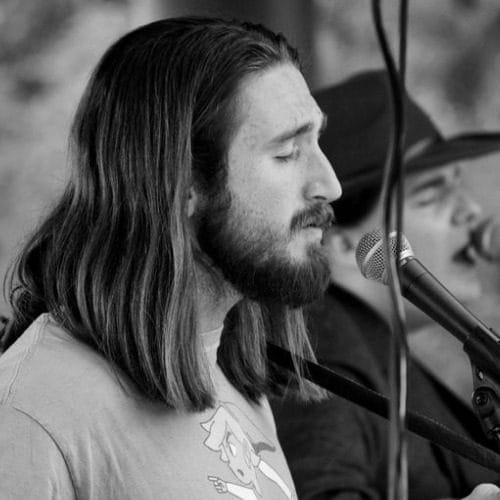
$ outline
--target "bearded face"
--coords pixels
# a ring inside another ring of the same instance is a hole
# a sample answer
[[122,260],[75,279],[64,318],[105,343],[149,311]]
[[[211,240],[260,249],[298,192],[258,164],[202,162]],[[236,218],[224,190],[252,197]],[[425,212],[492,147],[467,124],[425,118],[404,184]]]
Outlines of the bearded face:
[[328,284],[330,274],[327,260],[320,244],[315,240],[308,243],[303,257],[294,257],[289,249],[290,244],[303,231],[307,231],[313,228],[324,230],[332,224],[333,214],[330,205],[318,204],[293,216],[290,226],[281,231],[276,231],[267,223],[261,219],[248,219],[225,187],[219,195],[204,206],[197,218],[197,234],[200,248],[211,260],[214,266],[219,269],[226,280],[245,296],[256,301],[270,301],[277,302],[293,307],[298,307],[320,298]]
[[300,71],[293,64],[278,64],[260,72],[249,75],[240,84],[232,106],[233,120],[224,159],[226,179],[219,192],[206,194],[195,210],[198,242],[202,251],[229,282],[246,297],[259,301],[274,301],[293,307],[298,307],[321,296],[329,280],[329,269],[322,247],[323,230],[330,225],[333,215],[329,204],[341,195],[341,188],[331,165],[319,147],[318,139],[326,124],[326,118],[313,98]]

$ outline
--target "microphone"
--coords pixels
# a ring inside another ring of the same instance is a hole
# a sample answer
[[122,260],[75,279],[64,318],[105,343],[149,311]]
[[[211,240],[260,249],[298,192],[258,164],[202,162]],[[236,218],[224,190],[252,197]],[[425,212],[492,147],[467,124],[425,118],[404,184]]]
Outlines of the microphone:
[[[390,252],[399,262],[401,292],[403,296],[456,337],[464,344],[464,349],[475,364],[494,376],[500,381],[500,339],[496,333],[475,316],[443,285],[439,282],[421,262],[416,259],[410,244],[402,234],[400,254],[396,256],[397,238],[397,232],[392,232],[389,236],[389,246]],[[356,259],[359,268],[364,277],[388,285],[388,276],[383,241],[383,232],[379,229],[375,229],[362,237],[356,249]]]
[[478,224],[470,233],[470,240],[472,245],[481,257],[489,261],[500,261],[500,225],[499,221],[492,217],[490,217]]

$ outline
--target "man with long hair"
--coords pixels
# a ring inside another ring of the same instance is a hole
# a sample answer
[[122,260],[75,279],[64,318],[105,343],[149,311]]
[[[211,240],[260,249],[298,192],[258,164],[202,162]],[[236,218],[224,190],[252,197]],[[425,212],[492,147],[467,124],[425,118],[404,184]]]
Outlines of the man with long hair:
[[[340,196],[340,186],[332,168],[317,144],[325,121],[300,72],[296,51],[281,37],[258,25],[203,18],[178,18],[151,23],[125,35],[106,52],[93,73],[77,111],[71,134],[73,165],[72,175],[64,194],[23,247],[9,281],[13,318],[0,360],[0,498],[209,499],[231,491],[243,498],[297,498],[277,437],[266,396],[285,381],[265,360],[266,340],[270,340],[300,355],[312,357],[299,306],[321,296],[328,281],[328,265],[321,246],[323,232],[332,222],[331,202]],[[223,424],[219,454],[206,445],[207,433],[227,407],[236,408],[230,426]],[[295,386],[304,399],[318,397],[320,392],[302,381],[297,367]],[[265,437],[266,447],[255,449],[255,428]]]

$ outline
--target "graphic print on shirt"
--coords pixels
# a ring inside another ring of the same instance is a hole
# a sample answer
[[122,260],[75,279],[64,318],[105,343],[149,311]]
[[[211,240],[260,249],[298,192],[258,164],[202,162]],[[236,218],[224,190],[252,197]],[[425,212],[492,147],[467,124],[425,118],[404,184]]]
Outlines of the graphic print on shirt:
[[[271,481],[277,485],[283,493],[283,498],[292,499],[292,492],[275,469],[265,461],[261,454],[263,452],[276,452],[275,447],[235,404],[228,403],[221,403],[208,421],[201,423],[202,428],[209,434],[204,443],[210,450],[220,453],[220,460],[227,465],[239,482],[232,482],[226,481],[216,476],[209,475],[208,479],[219,493],[231,493],[234,497],[244,500],[260,500],[262,496],[260,481]],[[247,433],[242,428],[240,422],[245,422]]]

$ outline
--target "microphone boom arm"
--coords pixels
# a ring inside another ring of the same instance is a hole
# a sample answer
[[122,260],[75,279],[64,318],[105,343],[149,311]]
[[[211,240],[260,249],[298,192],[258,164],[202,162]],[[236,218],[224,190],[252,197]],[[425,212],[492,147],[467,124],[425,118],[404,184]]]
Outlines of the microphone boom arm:
[[[471,361],[474,390],[472,396],[472,406],[479,418],[482,428],[488,439],[494,441],[496,448],[500,451],[500,336],[476,317],[450,293],[446,289],[425,267],[421,262],[411,256],[401,260],[401,266],[404,266],[405,272],[401,274],[401,289],[404,296],[452,334],[463,344],[463,348]],[[460,311],[460,317],[457,316],[456,311]],[[438,303],[439,308],[432,305]]]

